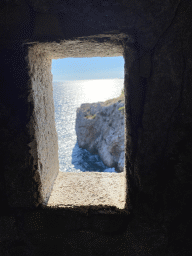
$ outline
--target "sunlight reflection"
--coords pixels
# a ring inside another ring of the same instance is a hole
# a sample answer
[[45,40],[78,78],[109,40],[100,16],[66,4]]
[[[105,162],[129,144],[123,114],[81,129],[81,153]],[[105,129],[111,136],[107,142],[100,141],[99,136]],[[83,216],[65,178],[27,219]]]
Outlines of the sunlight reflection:
[[57,128],[59,151],[59,159],[60,171],[65,172],[82,172],[88,171],[111,172],[115,172],[115,168],[109,168],[102,163],[98,156],[93,155],[86,150],[78,147],[77,143],[77,139],[75,130],[76,114],[77,109],[84,103],[95,103],[99,101],[102,102],[119,96],[123,87],[123,79],[98,79],[96,80],[79,80],[60,82],[54,82],[53,87],[55,112],[56,130]]
[[109,93],[110,95],[112,91],[116,90],[116,88],[117,80],[123,80],[121,79],[98,79],[96,80],[88,80],[78,81],[81,83],[82,87],[82,92],[81,92],[88,101],[89,102],[105,101],[105,100],[109,99]]

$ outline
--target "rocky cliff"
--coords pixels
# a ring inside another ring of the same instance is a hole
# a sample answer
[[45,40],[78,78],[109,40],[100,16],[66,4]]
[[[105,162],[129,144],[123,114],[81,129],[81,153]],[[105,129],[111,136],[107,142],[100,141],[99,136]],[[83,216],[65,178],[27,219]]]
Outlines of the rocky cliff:
[[123,94],[117,98],[103,102],[82,104],[77,110],[76,123],[76,128],[77,139],[79,147],[87,149],[90,152],[94,154],[98,154],[105,165],[109,167],[115,167],[115,171],[122,172],[124,169],[124,96]]

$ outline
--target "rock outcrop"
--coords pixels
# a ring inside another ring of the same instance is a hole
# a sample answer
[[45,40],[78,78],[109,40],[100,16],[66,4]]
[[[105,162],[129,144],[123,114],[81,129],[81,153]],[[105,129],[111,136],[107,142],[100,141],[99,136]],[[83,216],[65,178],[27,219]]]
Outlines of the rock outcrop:
[[105,165],[109,167],[115,167],[116,172],[122,172],[124,169],[124,111],[124,97],[123,93],[120,97],[104,102],[82,104],[77,110],[76,125],[75,130],[76,128],[77,139],[79,147],[87,149],[90,153],[94,154],[98,154]]

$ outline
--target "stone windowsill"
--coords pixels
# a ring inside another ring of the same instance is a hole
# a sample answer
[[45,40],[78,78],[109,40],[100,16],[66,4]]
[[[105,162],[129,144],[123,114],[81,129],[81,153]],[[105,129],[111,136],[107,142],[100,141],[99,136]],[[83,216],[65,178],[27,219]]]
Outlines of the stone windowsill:
[[46,203],[46,207],[52,207],[57,208],[61,207],[64,208],[69,207],[88,206],[104,206],[115,207],[119,209],[124,209],[126,201],[126,179],[125,172],[121,173],[104,173],[94,172],[72,173],[65,173],[59,172],[59,173],[54,183],[51,195],[47,204]]

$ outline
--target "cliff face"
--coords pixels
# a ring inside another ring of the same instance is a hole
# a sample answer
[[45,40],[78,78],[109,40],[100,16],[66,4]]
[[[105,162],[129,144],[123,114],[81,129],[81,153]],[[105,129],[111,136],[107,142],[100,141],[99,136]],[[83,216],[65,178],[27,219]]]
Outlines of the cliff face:
[[124,96],[122,95],[116,99],[105,101],[107,102],[101,102],[89,104],[82,104],[80,108],[77,109],[76,125],[75,130],[76,128],[77,139],[79,147],[87,149],[90,152],[94,154],[98,154],[105,165],[109,167],[115,167],[115,171],[122,172],[124,169],[124,111]]

